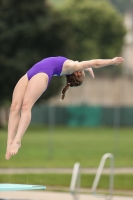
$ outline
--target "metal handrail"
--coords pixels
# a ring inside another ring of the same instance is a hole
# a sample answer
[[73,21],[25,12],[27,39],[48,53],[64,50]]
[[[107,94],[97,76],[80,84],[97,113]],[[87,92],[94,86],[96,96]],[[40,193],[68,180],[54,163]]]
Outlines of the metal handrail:
[[73,196],[73,198],[74,200],[78,200],[79,199],[79,195],[80,183],[80,163],[75,163],[73,169],[71,181],[70,186],[70,192]]
[[[114,158],[113,154],[109,153],[105,153],[107,154],[104,154],[102,158],[96,174],[92,187],[92,194],[97,195],[97,197],[99,197],[104,196],[106,199],[111,200],[113,196],[113,192],[114,180]],[[96,189],[98,185],[103,169],[105,164],[105,162],[107,158],[110,158],[110,174],[109,189],[109,195],[100,195],[96,193]]]

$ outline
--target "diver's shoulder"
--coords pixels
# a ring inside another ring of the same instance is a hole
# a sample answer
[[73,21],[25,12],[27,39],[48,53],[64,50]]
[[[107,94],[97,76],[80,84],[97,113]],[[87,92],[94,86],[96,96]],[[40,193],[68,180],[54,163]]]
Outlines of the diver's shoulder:
[[64,62],[62,70],[62,75],[66,74],[70,74],[74,72],[76,68],[77,62],[79,61],[75,61],[68,59]]

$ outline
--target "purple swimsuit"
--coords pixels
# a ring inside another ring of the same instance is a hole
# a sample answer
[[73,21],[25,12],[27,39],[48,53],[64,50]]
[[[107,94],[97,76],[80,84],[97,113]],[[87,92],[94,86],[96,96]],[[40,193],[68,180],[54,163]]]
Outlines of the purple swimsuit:
[[60,56],[56,56],[58,57],[49,57],[44,59],[37,63],[31,68],[27,71],[27,75],[29,80],[35,75],[42,72],[48,75],[49,79],[49,80],[48,84],[49,83],[52,77],[52,76],[56,75],[54,76],[60,76],[60,75],[62,71],[63,64],[68,58]]

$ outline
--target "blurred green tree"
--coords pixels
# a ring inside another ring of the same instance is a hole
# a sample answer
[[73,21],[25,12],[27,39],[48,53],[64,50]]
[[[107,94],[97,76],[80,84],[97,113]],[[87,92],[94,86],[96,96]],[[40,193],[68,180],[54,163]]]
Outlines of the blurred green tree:
[[[71,33],[67,39],[68,40],[67,45],[68,45],[67,50],[67,56],[75,60],[82,60],[100,58],[111,58],[120,55],[123,44],[123,38],[126,32],[123,24],[123,20],[121,15],[114,8],[111,3],[105,0],[98,1],[96,0],[72,0],[62,6],[58,8],[61,13],[63,18],[71,21],[71,22],[68,28],[71,29]],[[112,67],[111,70],[108,66],[107,68],[96,70],[96,73],[100,73],[103,75],[118,75],[120,68]]]
[[[15,0],[1,0],[0,3],[0,67],[1,71],[0,82],[0,104],[3,104],[3,102],[11,100],[13,90],[16,83],[22,75],[24,75],[29,68],[34,64],[45,57],[52,56],[60,55],[64,51],[63,47],[65,46],[64,33],[67,34],[68,33],[67,29],[69,22],[62,20],[59,13],[51,8],[47,3],[47,1],[41,0],[38,1],[34,0],[25,0],[21,1]],[[42,96],[41,100],[46,99],[57,93],[60,89],[62,84],[62,79],[53,78],[51,82],[49,90]]]

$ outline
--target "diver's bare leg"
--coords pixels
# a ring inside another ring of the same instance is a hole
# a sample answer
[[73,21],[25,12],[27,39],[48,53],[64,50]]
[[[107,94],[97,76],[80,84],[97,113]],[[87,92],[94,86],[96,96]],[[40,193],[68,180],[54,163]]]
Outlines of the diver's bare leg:
[[44,73],[40,73],[36,75],[32,77],[32,78],[29,82],[25,93],[22,105],[21,114],[21,116],[18,128],[17,133],[11,146],[9,154],[10,154],[10,158],[13,155],[17,154],[19,147],[20,149],[21,144],[21,140],[29,125],[31,120],[31,110],[34,104],[37,100],[42,94],[46,89],[48,84],[48,76]]
[[7,144],[7,149],[5,157],[7,160],[10,156],[9,155],[9,150],[12,143],[14,139],[17,132],[17,130],[20,118],[20,112],[21,108],[24,95],[27,87],[28,81],[27,75],[24,75],[18,82],[15,87],[13,94],[12,101],[10,109],[8,125],[8,129]]

